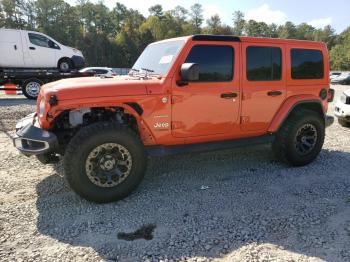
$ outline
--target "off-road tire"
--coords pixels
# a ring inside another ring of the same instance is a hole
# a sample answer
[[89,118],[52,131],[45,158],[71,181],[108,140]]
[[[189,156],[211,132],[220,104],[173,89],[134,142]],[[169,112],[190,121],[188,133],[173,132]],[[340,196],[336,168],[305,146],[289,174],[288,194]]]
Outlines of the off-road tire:
[[[99,203],[106,203],[119,200],[129,195],[139,184],[142,180],[144,176],[147,164],[147,159],[143,144],[137,135],[130,129],[114,123],[104,122],[99,122],[83,128],[73,137],[66,149],[64,156],[64,168],[66,177],[72,189],[79,195],[87,200]],[[86,171],[86,162],[89,155],[93,149],[107,143],[117,143],[123,146],[129,151],[132,158],[132,164],[130,173],[121,183],[113,187],[101,187],[93,183],[89,178]]]
[[[34,79],[28,79],[24,81],[21,87],[23,95],[27,98],[31,100],[36,100],[39,94],[41,86],[44,84],[41,80],[33,78]],[[38,90],[34,92],[34,89],[30,87],[30,85],[35,86]]]
[[[309,110],[298,110],[289,117],[277,133],[275,140],[272,145],[272,148],[275,155],[279,160],[287,164],[294,166],[302,166],[306,165],[310,163],[317,157],[321,150],[324,142],[325,134],[325,125],[324,120],[317,112]],[[317,137],[316,142],[314,146],[310,152],[305,155],[301,155],[298,151],[295,145],[295,138],[299,129],[306,124],[310,124],[316,129],[317,133]]]
[[346,127],[350,127],[350,122],[348,121],[344,121],[346,120],[340,119],[338,117],[338,122],[341,126]]

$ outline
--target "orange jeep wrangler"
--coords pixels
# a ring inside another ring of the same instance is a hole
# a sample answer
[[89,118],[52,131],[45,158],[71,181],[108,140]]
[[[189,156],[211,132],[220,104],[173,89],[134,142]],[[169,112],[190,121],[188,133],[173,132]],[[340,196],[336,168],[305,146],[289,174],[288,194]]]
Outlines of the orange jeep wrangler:
[[26,155],[36,155],[42,163],[52,163],[62,156],[67,179],[72,189],[86,199],[97,202],[109,202],[124,198],[136,188],[144,176],[148,156],[162,156],[175,153],[204,151],[263,143],[270,143],[277,158],[293,166],[301,166],[312,162],[320,153],[325,137],[325,127],[333,123],[333,118],[326,116],[328,102],[332,101],[335,92],[329,87],[329,65],[327,48],[324,43],[305,41],[210,35],[195,35],[152,43],[142,53],[127,76],[66,79],[44,85],[37,100],[37,112],[21,120],[17,125],[17,135],[13,138],[15,147]]

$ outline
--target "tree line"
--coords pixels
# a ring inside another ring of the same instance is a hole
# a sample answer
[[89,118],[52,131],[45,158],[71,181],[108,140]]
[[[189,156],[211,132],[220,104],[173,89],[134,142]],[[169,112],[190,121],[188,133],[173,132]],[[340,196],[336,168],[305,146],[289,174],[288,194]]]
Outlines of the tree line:
[[219,14],[214,15],[205,21],[202,4],[194,4],[189,10],[181,6],[177,6],[171,10],[164,10],[160,4],[149,7],[149,16],[146,17],[136,10],[128,8],[124,4],[116,3],[113,9],[109,9],[103,2],[93,3],[88,0],[77,0],[76,5],[71,5],[62,0],[0,0],[0,27],[18,29],[34,30],[47,34],[63,44],[79,48],[84,54],[88,64],[92,66],[131,67],[141,52],[149,43],[168,38],[196,34],[212,34],[265,37],[322,41],[326,43],[330,51],[330,61],[332,70],[350,70],[350,27],[339,34],[329,25],[320,30],[306,23],[302,23],[297,25],[291,22],[287,22],[283,25],[269,24],[252,20],[247,21],[241,11],[232,12],[232,25],[227,25],[222,22]]

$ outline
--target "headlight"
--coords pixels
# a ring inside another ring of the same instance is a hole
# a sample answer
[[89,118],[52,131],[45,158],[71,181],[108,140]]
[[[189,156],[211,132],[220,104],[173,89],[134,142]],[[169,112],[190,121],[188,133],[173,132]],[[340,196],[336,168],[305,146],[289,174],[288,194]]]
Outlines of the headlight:
[[40,119],[44,116],[45,106],[45,100],[43,97],[41,101],[40,100],[39,109],[39,119]]
[[347,98],[345,94],[342,94],[340,98],[340,101],[345,104],[346,104],[347,100]]

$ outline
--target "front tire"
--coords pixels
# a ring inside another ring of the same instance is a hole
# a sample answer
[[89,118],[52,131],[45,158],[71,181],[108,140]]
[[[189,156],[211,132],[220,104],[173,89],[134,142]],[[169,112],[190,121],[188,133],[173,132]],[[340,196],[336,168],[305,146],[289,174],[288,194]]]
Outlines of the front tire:
[[147,164],[147,160],[143,144],[133,131],[129,129],[113,123],[104,122],[100,122],[81,129],[72,139],[67,148],[64,157],[64,164],[65,174],[72,189],[82,197],[90,201],[101,203],[107,203],[122,199],[130,194],[139,184],[143,179]]
[[63,59],[61,59],[58,64],[58,68],[60,72],[66,73],[71,71],[73,68],[73,64],[71,60],[67,58]]
[[350,122],[346,121],[342,119],[339,119],[338,117],[338,123],[343,127],[350,127]]
[[321,116],[316,112],[308,110],[299,110],[289,117],[279,130],[273,143],[272,148],[276,157],[283,162],[293,166],[303,166],[312,162],[319,154],[323,146],[325,135],[325,123]]

